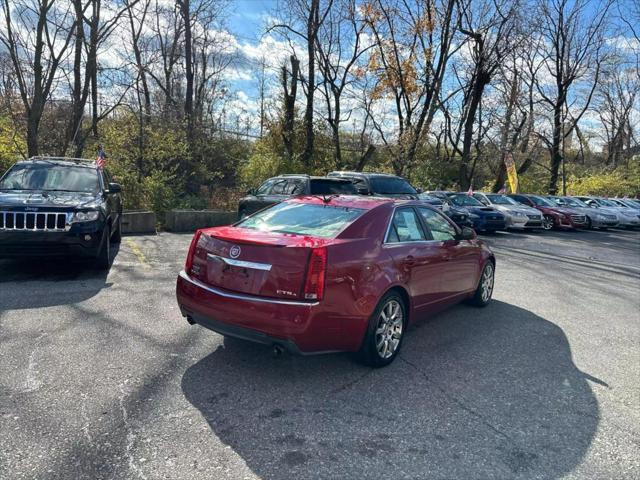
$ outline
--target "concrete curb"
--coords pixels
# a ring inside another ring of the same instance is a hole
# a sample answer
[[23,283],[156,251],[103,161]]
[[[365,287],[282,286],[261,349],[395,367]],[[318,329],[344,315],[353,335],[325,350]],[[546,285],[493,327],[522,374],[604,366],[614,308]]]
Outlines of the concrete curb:
[[143,234],[156,233],[156,214],[151,211],[126,211],[123,213],[122,226],[122,234]]
[[165,221],[165,230],[172,232],[192,232],[200,228],[212,227],[233,224],[237,219],[237,213],[217,210],[171,210],[166,212]]

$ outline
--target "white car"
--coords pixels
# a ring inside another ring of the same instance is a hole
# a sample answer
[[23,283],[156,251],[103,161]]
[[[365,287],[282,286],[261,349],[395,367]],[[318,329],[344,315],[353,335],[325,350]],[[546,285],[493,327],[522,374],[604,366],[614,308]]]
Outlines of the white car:
[[631,208],[621,206],[610,200],[597,197],[579,196],[581,197],[575,197],[586,203],[591,208],[595,208],[604,212],[616,214],[619,220],[619,226],[626,228],[636,228],[640,227],[640,217],[637,211]]
[[472,196],[484,204],[493,207],[505,215],[507,222],[507,228],[524,228],[537,229],[543,227],[543,215],[539,210],[522,204],[504,195],[491,193],[475,192]]

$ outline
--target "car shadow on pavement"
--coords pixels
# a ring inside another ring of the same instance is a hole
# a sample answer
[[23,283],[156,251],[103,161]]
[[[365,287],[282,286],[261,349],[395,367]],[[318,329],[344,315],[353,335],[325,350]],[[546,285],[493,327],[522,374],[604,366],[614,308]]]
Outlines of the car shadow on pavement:
[[[77,303],[87,300],[98,294],[101,290],[110,286],[107,282],[108,271],[96,269],[90,259],[60,258],[26,258],[22,259],[0,259],[0,312],[15,309],[22,309],[39,308]],[[114,260],[121,249],[119,244],[111,244],[111,255]]]
[[598,404],[587,379],[606,389],[607,385],[575,368],[567,338],[558,326],[522,308],[494,300],[485,310],[459,306],[410,328],[400,356],[391,366],[378,370],[362,367],[345,354],[310,357],[270,358],[268,348],[227,338],[221,347],[189,368],[182,378],[183,395],[201,412],[215,436],[235,451],[258,476],[265,479],[348,478],[558,478],[575,469],[591,445],[599,420]]

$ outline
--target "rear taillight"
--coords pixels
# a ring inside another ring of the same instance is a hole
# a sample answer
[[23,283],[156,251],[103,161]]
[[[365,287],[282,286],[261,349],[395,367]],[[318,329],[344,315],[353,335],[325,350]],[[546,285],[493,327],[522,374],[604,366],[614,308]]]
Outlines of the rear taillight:
[[327,253],[326,248],[314,248],[311,253],[307,273],[303,295],[303,298],[309,300],[322,300],[324,293],[325,277],[327,257]]
[[193,260],[198,242],[202,234],[202,230],[197,230],[194,235],[191,242],[188,253],[185,265],[185,273],[190,274],[193,266]]

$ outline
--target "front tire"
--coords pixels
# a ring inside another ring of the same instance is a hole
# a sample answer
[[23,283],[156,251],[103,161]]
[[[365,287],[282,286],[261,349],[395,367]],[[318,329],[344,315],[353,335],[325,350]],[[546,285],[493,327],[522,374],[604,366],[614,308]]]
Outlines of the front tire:
[[553,217],[550,216],[550,215],[546,215],[543,217],[543,221],[542,225],[544,230],[548,231],[553,229],[554,225]]
[[371,318],[359,353],[360,359],[364,364],[376,368],[383,367],[392,363],[399,353],[407,324],[407,308],[404,300],[397,292],[391,291],[381,299]]
[[488,261],[485,266],[482,272],[478,286],[470,302],[473,305],[480,307],[485,307],[491,300],[494,287],[495,268],[492,261]]
[[109,270],[111,266],[111,250],[110,248],[111,228],[108,224],[105,228],[102,239],[100,249],[96,258],[95,263],[96,267],[101,270]]
[[122,215],[121,213],[118,217],[117,225],[116,230],[113,234],[111,238],[111,242],[117,244],[121,243],[122,237]]

